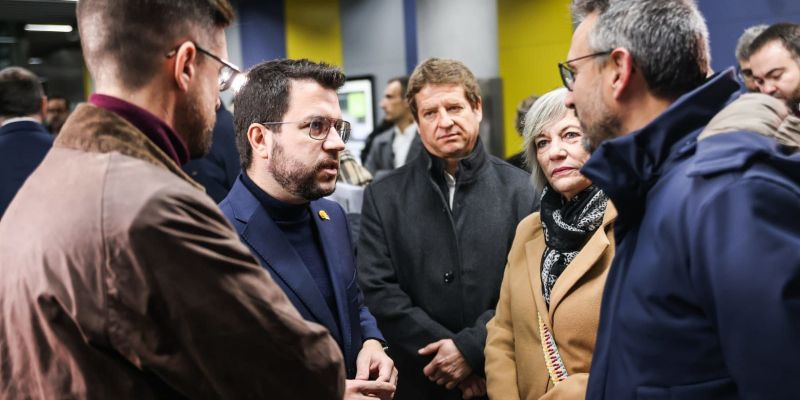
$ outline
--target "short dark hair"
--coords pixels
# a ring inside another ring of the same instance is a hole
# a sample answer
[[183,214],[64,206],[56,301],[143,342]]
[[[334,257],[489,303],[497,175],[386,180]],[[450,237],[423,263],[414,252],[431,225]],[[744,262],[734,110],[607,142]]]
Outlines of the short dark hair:
[[8,67],[0,71],[0,116],[7,117],[21,117],[41,113],[42,109],[42,99],[44,95],[43,89],[38,77],[29,70],[19,67]]
[[[280,59],[260,63],[251,68],[247,73],[247,80],[235,96],[233,100],[234,108],[234,122],[236,133],[236,141],[240,156],[241,168],[245,170],[250,167],[252,160],[252,151],[247,134],[248,128],[252,123],[269,122],[280,122],[288,110],[291,84],[291,80],[313,80],[326,89],[336,90],[344,84],[345,76],[340,68],[324,63],[318,63],[305,59]],[[281,125],[275,125],[269,128],[279,133]]]
[[407,76],[399,76],[391,78],[387,82],[387,84],[391,84],[393,82],[398,82],[401,86],[401,97],[403,97],[404,99],[407,90],[409,81],[409,77]]
[[83,52],[87,67],[95,79],[101,76],[115,76],[124,87],[132,90],[140,88],[152,79],[165,56],[177,40],[187,37],[199,41],[198,45],[205,47],[212,36],[207,34],[212,27],[223,28],[230,24],[234,16],[232,7],[228,0],[80,0],[77,5],[77,16]]
[[415,120],[418,119],[415,95],[427,85],[449,84],[460,85],[464,90],[466,99],[474,111],[481,101],[481,93],[479,85],[474,75],[465,64],[457,60],[449,59],[429,58],[420,63],[414,70],[409,80],[409,86],[406,93],[406,98]]
[[753,54],[769,43],[776,40],[780,42],[793,56],[796,60],[800,60],[800,25],[791,23],[778,23],[769,27],[754,39],[749,48],[749,53]]

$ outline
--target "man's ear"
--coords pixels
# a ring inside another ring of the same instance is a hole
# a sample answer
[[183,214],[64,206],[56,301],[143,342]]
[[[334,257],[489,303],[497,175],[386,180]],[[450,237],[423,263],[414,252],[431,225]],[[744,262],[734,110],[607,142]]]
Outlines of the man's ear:
[[478,96],[476,106],[475,104],[474,110],[478,122],[482,122],[482,100],[480,96]]
[[636,71],[632,55],[627,49],[621,48],[616,48],[610,53],[608,62],[612,72],[611,81],[612,93],[615,99],[619,99],[631,85],[635,75]]
[[196,66],[198,53],[194,44],[187,41],[180,46],[177,51],[175,57],[175,61],[173,69],[173,76],[178,87],[182,91],[187,92],[191,82],[194,78],[196,73]]
[[263,124],[253,123],[248,128],[247,137],[252,150],[253,159],[268,159],[271,153],[273,144],[273,137],[272,132],[267,129]]

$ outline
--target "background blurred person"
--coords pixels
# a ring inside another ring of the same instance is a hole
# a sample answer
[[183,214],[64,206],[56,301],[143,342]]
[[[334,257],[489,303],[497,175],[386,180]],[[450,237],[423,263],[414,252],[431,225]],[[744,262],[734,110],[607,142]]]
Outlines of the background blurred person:
[[531,164],[533,187],[543,187],[539,212],[532,214],[520,223],[509,255],[495,316],[487,325],[486,364],[487,388],[491,399],[584,399],[599,320],[600,305],[605,282],[614,252],[613,222],[617,213],[603,192],[579,172],[590,155],[582,145],[583,134],[574,112],[563,105],[567,90],[562,88],[548,93],[535,102],[525,117],[524,131],[526,152]]
[[800,115],[800,24],[782,23],[770,26],[755,39],[750,47],[751,55],[750,59],[753,78],[760,92],[779,98],[786,102],[795,114]]
[[739,38],[736,45],[735,54],[738,66],[739,77],[748,92],[754,92],[759,90],[753,79],[753,74],[750,65],[750,47],[754,39],[768,27],[765,23],[747,28]]
[[42,124],[46,102],[41,84],[37,76],[28,70],[18,67],[8,67],[0,71],[0,220],[11,201],[25,181],[39,164],[52,146],[53,139]]
[[70,116],[45,159],[19,191],[0,223],[0,360],[0,397],[7,399],[47,398],[52,399],[152,399],[289,398],[341,400],[344,389],[344,369],[340,349],[324,327],[305,321],[266,271],[258,264],[212,200],[180,168],[181,164],[208,151],[220,92],[230,86],[239,69],[228,62],[224,29],[233,20],[234,12],[228,0],[82,0],[77,3],[77,18],[84,58],[98,90]]
[[401,166],[414,158],[421,152],[422,146],[418,132],[418,128],[405,97],[408,84],[408,77],[404,76],[390,79],[379,104],[385,115],[385,120],[390,121],[393,125],[390,129],[376,136],[370,145],[369,152],[366,158],[365,166],[376,178],[385,173]]
[[52,95],[47,97],[46,120],[46,125],[51,133],[55,136],[57,136],[70,113],[70,104],[68,99],[60,95]]
[[[515,122],[515,127],[520,136],[523,136],[525,116],[530,108],[539,97],[538,95],[530,95],[521,101],[517,106]],[[531,172],[530,165],[525,158],[526,150],[524,149],[518,153],[506,159],[506,162],[519,168],[524,170],[529,173]],[[540,188],[533,188],[536,190],[541,190],[541,186]]]

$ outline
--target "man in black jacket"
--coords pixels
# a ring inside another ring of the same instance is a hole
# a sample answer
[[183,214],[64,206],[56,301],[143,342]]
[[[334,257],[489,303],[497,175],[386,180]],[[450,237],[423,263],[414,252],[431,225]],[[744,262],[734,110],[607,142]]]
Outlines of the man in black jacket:
[[400,373],[396,399],[454,399],[484,396],[483,355],[487,321],[493,316],[507,256],[518,222],[533,210],[534,196],[526,173],[486,153],[478,134],[482,113],[480,91],[475,77],[463,63],[454,60],[430,59],[419,65],[411,76],[406,97],[418,126],[425,151],[414,160],[367,187],[364,198],[358,257],[359,278],[370,310],[377,319]]

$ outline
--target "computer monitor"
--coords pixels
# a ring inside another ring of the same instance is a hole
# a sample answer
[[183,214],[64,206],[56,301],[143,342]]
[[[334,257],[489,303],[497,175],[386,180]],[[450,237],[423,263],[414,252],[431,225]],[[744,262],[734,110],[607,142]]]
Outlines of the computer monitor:
[[343,116],[343,119],[350,122],[352,127],[351,137],[346,146],[356,159],[358,159],[367,137],[374,128],[375,123],[374,96],[374,77],[370,75],[358,76],[348,77],[345,83],[338,91],[339,101]]

